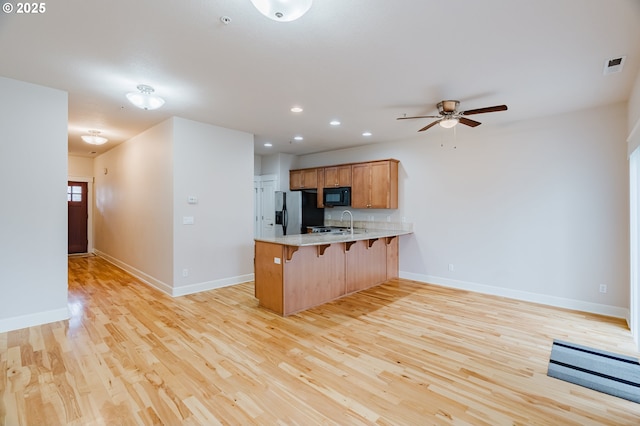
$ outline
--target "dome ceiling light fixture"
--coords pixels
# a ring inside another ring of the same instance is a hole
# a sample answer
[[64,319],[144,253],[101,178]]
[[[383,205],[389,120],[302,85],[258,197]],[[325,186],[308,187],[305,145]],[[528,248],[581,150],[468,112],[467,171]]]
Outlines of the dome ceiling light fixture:
[[312,0],[251,0],[252,3],[262,14],[271,19],[280,22],[288,22],[293,21],[303,16],[310,8],[312,4]]
[[107,142],[109,140],[106,138],[98,135],[102,132],[95,130],[89,130],[87,135],[82,135],[81,137],[83,141],[89,144],[96,145],[101,145]]
[[126,97],[132,104],[141,109],[148,110],[154,110],[159,108],[165,103],[164,99],[158,96],[153,94],[155,90],[150,86],[142,84],[137,86],[138,92],[133,92],[127,93]]

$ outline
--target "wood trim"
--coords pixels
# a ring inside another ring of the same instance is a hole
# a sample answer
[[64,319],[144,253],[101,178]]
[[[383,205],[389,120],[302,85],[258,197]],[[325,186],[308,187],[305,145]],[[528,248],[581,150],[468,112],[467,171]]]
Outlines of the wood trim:
[[318,256],[323,256],[326,250],[331,244],[325,244],[323,245],[317,245],[317,252]]
[[299,248],[299,246],[290,246],[288,245],[283,247],[285,247],[285,258],[287,262],[290,262],[292,259],[293,255]]

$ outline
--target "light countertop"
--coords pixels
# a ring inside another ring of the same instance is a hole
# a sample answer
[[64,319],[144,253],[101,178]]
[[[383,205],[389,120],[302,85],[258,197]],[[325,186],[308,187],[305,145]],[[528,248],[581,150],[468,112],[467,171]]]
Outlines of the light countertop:
[[317,233],[313,233],[290,235],[280,237],[266,238],[254,238],[257,241],[292,246],[307,246],[322,245],[380,238],[397,236],[411,234],[413,231],[405,230],[379,229],[354,229],[353,237],[348,230],[343,234]]

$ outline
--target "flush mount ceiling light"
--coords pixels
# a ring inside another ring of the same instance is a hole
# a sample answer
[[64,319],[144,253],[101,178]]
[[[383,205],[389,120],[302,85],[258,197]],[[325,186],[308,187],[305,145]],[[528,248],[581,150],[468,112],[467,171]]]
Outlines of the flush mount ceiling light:
[[310,8],[312,4],[312,0],[251,0],[252,4],[265,16],[275,21],[284,22],[294,21],[304,15]]
[[154,110],[161,107],[165,103],[164,99],[158,96],[153,94],[154,90],[151,86],[141,84],[137,86],[138,92],[131,92],[126,95],[127,99],[134,105],[139,108],[146,110]]
[[303,112],[303,108],[298,106],[295,106],[291,108],[290,111],[294,113],[298,113]]
[[101,131],[94,130],[90,130],[88,131],[89,135],[82,135],[81,137],[84,142],[94,145],[101,145],[107,142],[108,140],[107,138],[99,136],[100,132]]
[[439,122],[440,126],[444,128],[451,128],[457,125],[459,121],[459,119],[457,118],[446,118],[448,119],[444,119]]

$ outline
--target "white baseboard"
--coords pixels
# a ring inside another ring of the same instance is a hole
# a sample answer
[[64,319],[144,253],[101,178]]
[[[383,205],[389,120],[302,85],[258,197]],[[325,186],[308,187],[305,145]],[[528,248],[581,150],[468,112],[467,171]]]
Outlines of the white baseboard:
[[68,307],[52,310],[14,317],[3,319],[0,320],[0,333],[16,330],[29,327],[36,326],[53,322],[66,320],[70,318],[70,312]]
[[146,284],[161,291],[166,294],[172,295],[172,286],[159,280],[120,260],[98,250],[94,250],[94,253],[99,256],[118,267],[124,270]]
[[451,279],[449,278],[405,272],[400,272],[400,278],[446,287],[503,297],[557,307],[602,315],[629,320],[629,310],[624,308],[571,299],[562,298],[553,296],[498,287],[482,284]]
[[95,254],[103,258],[109,262],[124,270],[146,284],[157,289],[170,296],[177,297],[196,293],[238,284],[254,280],[254,273],[239,276],[192,284],[178,287],[174,287],[151,276],[143,272],[138,269],[102,252],[95,250]]
[[229,286],[251,281],[254,281],[254,273],[210,281],[201,283],[191,284],[174,288],[172,294],[174,296],[182,296]]

